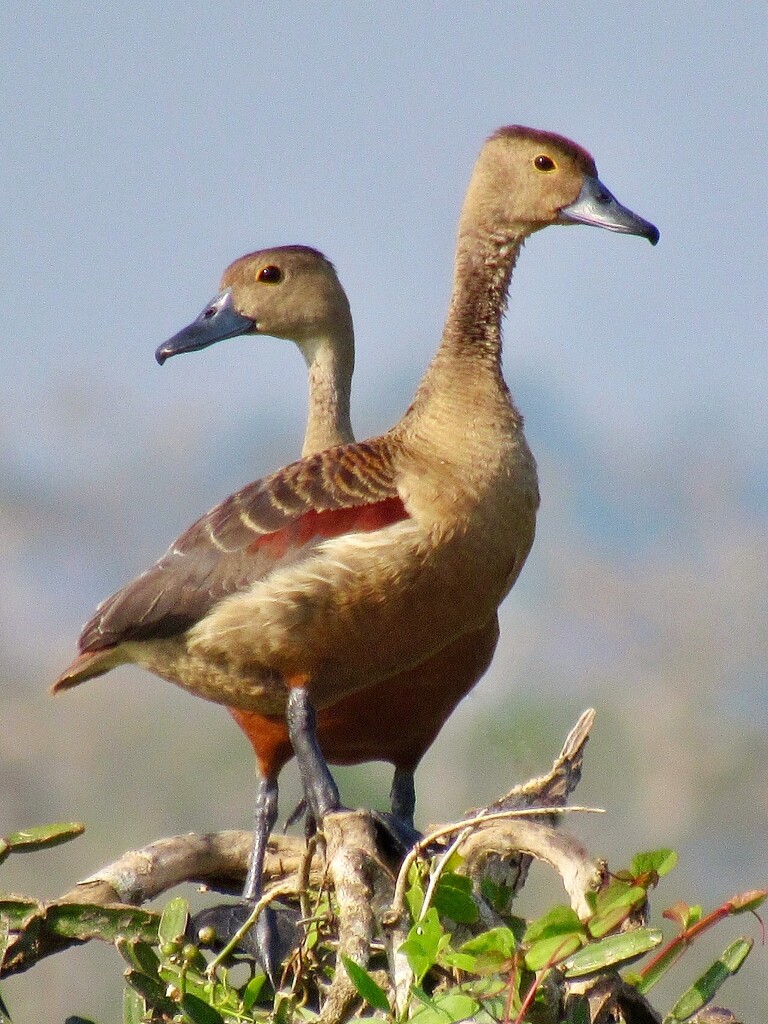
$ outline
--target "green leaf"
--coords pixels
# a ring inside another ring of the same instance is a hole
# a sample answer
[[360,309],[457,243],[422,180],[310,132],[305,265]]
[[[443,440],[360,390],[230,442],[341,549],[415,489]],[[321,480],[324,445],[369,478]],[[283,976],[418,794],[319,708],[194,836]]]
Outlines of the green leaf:
[[15,832],[6,837],[4,842],[11,848],[11,852],[26,851],[50,848],[72,840],[84,832],[85,828],[84,824],[77,822],[58,822]]
[[448,873],[457,873],[458,869],[465,863],[465,859],[463,855],[458,852],[458,850],[454,850],[454,851],[448,860],[444,865],[444,871]]
[[201,998],[195,995],[187,993],[182,997],[180,1005],[185,1019],[190,1024],[224,1024],[224,1019],[218,1011]]
[[665,1019],[664,1024],[676,1024],[680,1021],[685,1021],[709,1002],[715,995],[724,982],[737,973],[752,949],[753,939],[739,938],[729,945],[721,956],[683,995],[677,1002]]
[[416,978],[416,983],[420,984],[427,972],[437,961],[438,952],[444,935],[439,919],[437,910],[431,906],[424,918],[413,925],[405,942],[400,946],[400,950],[407,958]]
[[27,927],[30,921],[36,916],[43,916],[45,911],[43,904],[30,898],[9,895],[0,899],[0,915],[7,923],[10,931],[17,931]]
[[643,955],[660,944],[663,939],[663,934],[659,929],[639,928],[620,934],[610,936],[598,942],[591,943],[571,956],[565,961],[566,977],[576,977],[595,972],[633,959]]
[[126,983],[139,994],[151,1008],[172,1017],[177,1014],[178,1005],[165,995],[165,986],[159,981],[140,972],[128,970],[125,974]]
[[157,975],[160,964],[159,958],[150,944],[136,939],[129,940],[122,938],[118,938],[116,945],[119,952],[130,968],[134,969],[151,976]]
[[440,965],[447,968],[452,968],[474,974],[478,973],[478,967],[477,958],[471,955],[455,951],[450,946],[440,952],[439,961]]
[[614,930],[628,918],[633,911],[644,903],[647,897],[645,888],[620,882],[610,886],[602,898],[598,897],[594,914],[590,919],[587,926],[590,934],[597,939]]
[[160,944],[175,944],[184,939],[186,929],[189,917],[189,910],[187,901],[181,897],[177,897],[170,900],[163,910],[157,933]]
[[595,917],[619,907],[624,908],[632,908],[641,904],[647,897],[646,887],[621,879],[614,879],[608,887],[597,895],[595,903]]
[[630,871],[635,878],[647,874],[656,874],[661,877],[665,875],[675,867],[678,861],[678,855],[674,850],[668,849],[655,850],[638,854],[631,860]]
[[541,939],[572,934],[584,935],[584,928],[576,913],[569,907],[562,905],[557,905],[544,915],[529,924],[523,936],[523,942],[529,944]]
[[436,1007],[448,1014],[451,1021],[458,1021],[463,1020],[474,1015],[479,1008],[479,1003],[470,996],[465,993],[459,992],[449,992],[434,1000]]
[[470,939],[461,945],[458,954],[469,954],[474,957],[476,964],[474,969],[479,973],[489,973],[493,971],[499,971],[513,958],[517,945],[514,935],[511,930],[505,927],[497,927]]
[[489,999],[498,995],[502,995],[505,1000],[508,990],[509,980],[507,977],[496,974],[480,978],[472,978],[461,984],[462,990],[484,1002]]
[[260,972],[250,979],[242,993],[243,1007],[246,1013],[250,1013],[257,1001],[266,982],[266,975]]
[[122,1018],[122,1024],[141,1024],[145,1019],[146,1004],[141,995],[132,987],[126,986],[123,991]]
[[453,991],[431,1000],[425,996],[421,1001],[425,1004],[413,1014],[412,1021],[422,1024],[451,1024],[456,1021],[461,1021],[471,1017],[479,1010],[480,1004],[470,996],[465,993]]
[[413,920],[419,920],[424,903],[425,895],[425,890],[419,881],[410,886],[406,892],[406,902]]
[[582,940],[580,936],[575,934],[560,934],[540,939],[531,945],[525,955],[525,964],[531,971],[537,971],[559,962],[579,949],[582,945]]
[[728,970],[730,975],[734,975],[738,972],[754,946],[753,938],[741,937],[729,945],[723,953],[720,960]]
[[136,938],[151,942],[156,939],[158,915],[140,908],[124,907],[105,907],[92,904],[72,904],[53,904],[47,907],[45,914],[46,925],[49,930],[69,938],[86,939],[96,938],[112,943],[119,937]]
[[345,968],[359,995],[374,1008],[390,1014],[391,1009],[387,995],[365,968],[355,962],[348,957],[342,954],[341,958]]
[[478,919],[479,913],[477,906],[472,896],[472,881],[467,877],[451,872],[444,872],[439,881],[433,895],[432,904],[442,916],[449,918],[457,923],[468,924],[474,923]]

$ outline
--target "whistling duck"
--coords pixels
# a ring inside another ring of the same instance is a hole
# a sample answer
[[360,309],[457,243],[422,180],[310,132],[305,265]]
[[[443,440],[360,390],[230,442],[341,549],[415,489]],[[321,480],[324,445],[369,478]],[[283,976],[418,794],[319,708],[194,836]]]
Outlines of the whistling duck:
[[[172,355],[207,347],[228,336],[232,326],[225,313],[223,323],[216,311],[225,292],[231,291],[233,304],[241,313],[246,310],[255,327],[248,333],[292,339],[302,351],[309,370],[308,418],[301,456],[306,457],[331,446],[353,441],[349,405],[354,356],[354,335],[348,300],[332,265],[319,251],[303,246],[284,246],[252,253],[238,259],[224,272],[220,292],[195,322],[158,348],[157,357],[161,364]],[[460,638],[426,664],[341,699],[318,713],[317,733],[323,753],[331,763],[350,764],[373,759],[388,760],[397,768],[392,792],[395,813],[412,826],[413,771],[460,698],[471,688],[490,662],[498,635],[496,615],[482,631]],[[265,777],[275,777],[293,755],[285,720],[233,707],[230,711],[249,737]],[[399,709],[398,717],[381,714],[383,709]],[[413,705],[413,713],[404,715],[409,705]]]
[[[228,312],[227,292],[236,310],[254,323],[250,333],[294,340],[304,356],[309,372],[308,414],[302,456],[353,440],[348,409],[354,360],[354,334],[348,299],[331,263],[316,250],[303,246],[283,246],[254,252],[238,259],[223,274],[220,292],[193,323],[158,348],[156,355],[161,364],[172,355],[202,349],[230,336],[232,325]],[[415,769],[461,698],[473,687],[490,663],[499,634],[496,614],[482,629],[459,638],[427,662],[366,689],[349,694],[331,706],[318,710],[316,735],[325,758],[334,764],[352,764],[374,759],[388,761],[396,768],[391,791],[392,813],[404,834],[413,829]],[[277,777],[294,754],[285,719],[237,708],[228,709],[252,744],[261,774],[256,806],[253,853],[242,899],[251,904],[260,882],[267,840],[277,815]],[[257,933],[261,959],[266,961],[270,950],[268,915],[262,915]]]
[[[551,224],[580,222],[658,240],[657,229],[621,205],[599,181],[592,157],[582,148],[555,134],[514,126],[498,130],[484,145],[474,168],[459,224],[453,291],[443,339],[404,418],[384,436],[319,452],[240,490],[195,523],[151,569],[103,604],[81,633],[78,656],[53,686],[62,690],[131,661],[207,699],[267,715],[285,716],[309,808],[316,822],[339,805],[338,792],[316,741],[314,710],[428,660],[459,637],[488,623],[516,580],[533,540],[538,493],[535,463],[501,371],[501,324],[511,272],[526,237]],[[229,336],[253,330],[253,320],[236,309],[230,291],[209,312],[230,316]]]

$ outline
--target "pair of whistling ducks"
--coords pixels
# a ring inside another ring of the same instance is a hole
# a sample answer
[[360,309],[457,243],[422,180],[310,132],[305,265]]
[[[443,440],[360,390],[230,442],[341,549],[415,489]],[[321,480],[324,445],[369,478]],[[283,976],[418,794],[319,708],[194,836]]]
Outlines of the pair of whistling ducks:
[[[309,365],[310,405],[303,459],[235,493],[190,527],[152,568],[101,605],[80,636],[78,657],[53,685],[57,692],[130,661],[229,709],[252,743],[261,771],[252,862],[243,897],[251,902],[259,895],[266,839],[277,814],[277,775],[295,753],[309,810],[316,822],[341,805],[327,764],[379,759],[393,762],[392,813],[412,827],[414,804],[413,771],[457,703],[479,679],[491,660],[498,636],[497,608],[516,580],[533,541],[539,498],[535,463],[501,371],[501,322],[513,267],[526,237],[549,224],[585,223],[658,241],[658,229],[619,204],[598,179],[594,161],[586,151],[561,136],[517,126],[500,129],[484,144],[474,169],[459,223],[452,298],[441,344],[402,420],[384,435],[355,444],[348,419],[354,352],[350,306],[331,266],[319,252],[296,246],[254,253],[233,263],[224,274],[221,292],[195,322],[157,350],[159,360],[241,334],[271,334],[297,342]],[[268,916],[261,916],[257,942],[270,975],[275,967]]]

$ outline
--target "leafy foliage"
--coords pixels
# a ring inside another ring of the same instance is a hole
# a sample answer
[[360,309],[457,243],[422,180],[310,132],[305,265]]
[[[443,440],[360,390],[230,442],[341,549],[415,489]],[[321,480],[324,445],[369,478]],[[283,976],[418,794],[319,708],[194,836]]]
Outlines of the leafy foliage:
[[[353,1018],[411,1019],[419,1024],[444,1024],[464,1020],[525,1024],[590,1023],[589,985],[611,980],[616,985],[617,1013],[623,1013],[621,1000],[631,991],[639,1002],[673,969],[698,936],[733,916],[756,911],[768,894],[764,889],[742,893],[709,912],[676,901],[661,914],[677,931],[665,944],[662,931],[648,924],[648,894],[677,862],[672,850],[641,854],[589,898],[591,914],[584,921],[568,906],[555,906],[529,922],[505,913],[492,928],[479,926],[481,901],[455,852],[447,862],[417,862],[410,869],[406,902],[413,923],[399,950],[413,971],[410,989],[396,1013],[389,971],[377,952],[368,967],[343,956],[343,967],[360,998]],[[335,925],[333,895],[316,893],[315,912],[302,946],[290,961],[278,993],[250,961],[241,956],[213,958],[187,939],[189,912],[185,899],[171,898],[161,914],[134,908],[65,903],[44,904],[22,897],[0,897],[0,962],[8,963],[19,948],[41,945],[53,937],[83,941],[94,937],[113,944],[125,963],[124,1024],[171,1021],[180,1024],[237,1024],[248,1021],[314,1021],[322,1018],[322,983],[334,972]],[[697,1015],[746,961],[754,942],[750,937],[739,937],[680,995],[664,1019],[664,1024],[681,1024]],[[78,835],[81,826],[57,825],[13,834],[0,842],[1,855],[49,847]],[[476,890],[495,907],[507,906],[509,894],[485,883]],[[11,1020],[0,998],[0,1020]]]

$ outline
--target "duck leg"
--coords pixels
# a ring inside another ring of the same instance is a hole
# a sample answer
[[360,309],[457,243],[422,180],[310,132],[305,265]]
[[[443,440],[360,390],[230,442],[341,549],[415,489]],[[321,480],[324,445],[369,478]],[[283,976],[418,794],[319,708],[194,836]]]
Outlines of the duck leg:
[[414,825],[415,799],[414,771],[396,765],[390,792],[390,812],[372,812],[373,818],[379,829],[379,834],[389,852],[401,860],[422,837]]
[[[316,715],[305,686],[293,686],[289,694],[286,711],[286,719],[303,786],[309,819],[319,826],[325,814],[341,809],[339,793],[316,737]],[[415,791],[413,771],[399,768],[395,770],[391,792],[392,814],[374,812],[373,816],[395,853],[403,856],[421,837],[414,827]]]
[[[278,792],[276,775],[267,771],[259,782],[254,817],[254,838],[250,862],[240,903],[210,907],[195,916],[192,922],[192,934],[197,935],[202,927],[213,927],[217,944],[226,942],[244,922],[263,892],[263,867],[268,839],[276,821]],[[290,688],[286,710],[288,732],[299,768],[309,819],[320,824],[324,816],[340,808],[339,793],[316,738],[316,715],[305,686],[296,685]],[[244,937],[240,946],[258,959],[275,988],[280,964],[295,940],[295,922],[267,907],[260,914],[252,938]]]
[[258,787],[254,815],[252,853],[241,899],[250,904],[254,904],[261,897],[263,867],[268,839],[276,823],[278,811],[278,786],[276,778],[264,776],[260,781]]
[[414,822],[415,804],[416,800],[414,774],[412,770],[395,767],[390,793],[391,813],[394,818],[415,832]]
[[[197,936],[202,928],[212,928],[216,936],[215,943],[223,945],[236,933],[248,917],[263,893],[263,867],[268,840],[277,820],[278,806],[278,787],[276,775],[264,775],[259,782],[254,812],[253,843],[249,866],[240,903],[211,906],[195,915],[192,921],[192,935]],[[296,931],[289,922],[279,921],[272,907],[265,907],[257,920],[252,938],[248,935],[243,938],[241,947],[260,962],[275,989],[280,964],[293,943]]]
[[339,793],[317,740],[316,731],[316,715],[305,686],[293,686],[289,693],[286,710],[286,719],[290,738],[296,758],[308,809],[315,822],[320,825],[324,816],[341,808]]
[[[268,839],[276,823],[278,811],[278,786],[276,777],[264,776],[258,785],[254,816],[252,853],[242,895],[242,902],[251,909],[263,893],[263,868]],[[276,988],[276,978],[285,950],[279,938],[276,915],[270,906],[263,909],[257,921],[254,932],[255,951],[272,984]]]
[[[293,686],[289,694],[286,711],[286,719],[304,790],[308,819],[319,826],[325,814],[341,809],[339,793],[316,737],[316,715],[305,686]],[[421,837],[414,827],[415,789],[413,770],[396,767],[390,795],[392,812],[388,814],[374,812],[373,816],[395,853],[404,855]]]

